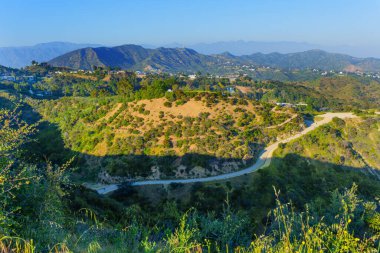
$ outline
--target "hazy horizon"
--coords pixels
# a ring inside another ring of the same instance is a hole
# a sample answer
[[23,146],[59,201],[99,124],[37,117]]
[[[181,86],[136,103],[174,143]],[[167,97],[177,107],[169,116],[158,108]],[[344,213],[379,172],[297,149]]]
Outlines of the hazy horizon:
[[208,43],[202,42],[191,44],[180,43],[176,42],[159,44],[139,43],[130,43],[128,42],[120,44],[109,44],[107,45],[94,42],[82,43],[70,41],[47,41],[29,45],[9,46],[0,47],[0,49],[23,48],[32,48],[46,44],[46,45],[51,46],[55,43],[64,43],[80,45],[85,45],[85,47],[111,47],[132,44],[139,45],[146,48],[155,48],[164,47],[169,48],[184,47],[196,50],[198,52],[204,54],[218,54],[228,52],[236,56],[247,55],[257,53],[262,53],[266,54],[271,53],[281,53],[283,54],[301,52],[312,50],[321,50],[332,53],[339,53],[361,58],[380,58],[380,52],[378,53],[372,54],[358,47],[346,45],[319,45],[306,42],[288,41],[257,41],[235,40],[229,41],[217,41]]
[[217,1],[212,0],[206,1],[195,0],[191,2],[180,0],[155,1],[151,0],[121,2],[116,0],[105,1],[97,0],[92,1],[86,0],[81,1],[35,0],[25,1],[15,0],[2,3],[3,13],[0,17],[0,47],[23,46],[53,41],[65,41],[79,43],[92,43],[112,46],[125,44],[154,45],[166,45],[174,43],[186,45],[192,45],[202,43],[214,43],[224,41],[293,42],[321,45],[321,49],[342,47],[355,49],[353,55],[358,56],[373,56],[380,57],[380,34],[374,32],[380,22],[380,1],[358,1],[348,0],[326,1],[307,1],[295,0],[286,2],[277,0],[267,1],[247,1],[243,0],[229,1],[225,0]]

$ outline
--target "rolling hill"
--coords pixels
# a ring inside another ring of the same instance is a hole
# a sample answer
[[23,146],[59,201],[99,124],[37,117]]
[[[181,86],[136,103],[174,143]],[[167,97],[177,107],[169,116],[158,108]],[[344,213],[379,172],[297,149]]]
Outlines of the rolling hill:
[[304,86],[311,88],[316,91],[325,96],[329,96],[333,97],[335,101],[342,101],[346,104],[357,105],[367,108],[380,108],[380,83],[377,81],[364,78],[348,76],[339,76],[337,77],[325,78],[320,78],[315,80],[301,83]]
[[[93,172],[105,171],[112,176],[121,176],[131,178],[136,176],[143,177],[172,178],[201,177],[207,175],[215,175],[236,170],[252,162],[257,156],[262,147],[273,141],[278,137],[288,136],[304,127],[302,118],[289,108],[276,108],[253,101],[229,98],[213,93],[200,93],[196,92],[185,95],[180,99],[172,102],[166,98],[145,99],[133,102],[121,103],[116,100],[111,100],[103,106],[99,107],[93,106],[93,98],[79,98],[52,100],[40,105],[38,111],[53,124],[59,125],[67,134],[64,138],[65,146],[78,153],[84,154]],[[68,123],[61,120],[69,114],[75,115],[74,123]],[[102,168],[95,164],[95,160],[102,163]]]
[[373,58],[358,58],[342,54],[330,53],[320,50],[311,50],[303,52],[286,54],[274,53],[267,54],[257,53],[251,55],[237,56],[227,53],[212,55],[207,55],[201,54],[192,49],[182,48],[166,48],[148,49],[135,45],[122,45],[124,46],[111,47],[85,48],[76,50],[65,54],[51,60],[49,63],[54,66],[63,66],[78,69],[84,69],[88,70],[95,66],[119,67],[123,69],[141,70],[154,69],[170,72],[194,72],[199,71],[220,74],[236,72],[236,67],[245,65],[260,66],[265,66],[287,70],[292,69],[314,69],[342,71],[368,71],[375,72],[380,71],[380,60]]
[[284,54],[276,53],[265,54],[259,53],[240,57],[241,59],[261,65],[284,69],[312,69],[314,68],[323,70],[350,71],[371,71],[375,72],[380,70],[380,60],[373,58],[358,58],[347,55],[334,53],[330,53],[320,50],[309,50],[304,52]]

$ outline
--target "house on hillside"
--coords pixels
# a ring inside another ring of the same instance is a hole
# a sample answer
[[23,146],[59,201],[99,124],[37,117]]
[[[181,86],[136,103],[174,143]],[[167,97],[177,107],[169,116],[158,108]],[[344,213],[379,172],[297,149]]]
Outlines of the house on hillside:
[[34,76],[23,76],[23,78],[27,80],[29,82],[34,82],[35,78]]
[[14,76],[2,76],[1,75],[0,80],[12,81],[16,81],[16,77]]
[[234,87],[228,86],[227,88],[226,86],[226,91],[230,93],[230,94],[234,94],[236,92]]
[[288,103],[276,102],[278,103],[274,103],[278,106],[285,107],[290,107],[303,106],[307,106],[308,104],[301,102],[296,104]]
[[278,102],[275,104],[282,107],[286,106],[289,107],[295,106],[293,104],[289,103],[287,103]]

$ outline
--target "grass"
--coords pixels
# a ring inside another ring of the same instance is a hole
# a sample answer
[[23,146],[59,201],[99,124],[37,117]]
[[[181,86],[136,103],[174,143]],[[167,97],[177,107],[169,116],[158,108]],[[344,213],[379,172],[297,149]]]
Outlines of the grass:
[[[98,253],[109,252],[129,252],[192,253],[197,252],[201,253],[225,252],[254,253],[269,252],[273,253],[298,252],[378,252],[380,248],[378,239],[380,235],[376,225],[379,221],[378,214],[374,209],[368,208],[356,194],[357,188],[354,184],[350,189],[340,192],[336,191],[332,193],[330,211],[332,216],[319,217],[311,212],[307,205],[304,212],[298,212],[291,203],[282,204],[280,192],[275,189],[276,201],[276,207],[267,215],[270,220],[265,233],[257,235],[245,242],[239,240],[243,235],[236,235],[240,220],[236,218],[236,214],[230,209],[227,201],[225,212],[222,217],[216,218],[202,216],[193,208],[180,215],[178,222],[174,228],[165,230],[161,227],[156,227],[152,229],[145,228],[134,221],[125,227],[109,227],[104,221],[99,221],[92,211],[85,209],[81,212],[86,220],[81,220],[78,215],[72,218],[79,219],[70,225],[74,227],[78,224],[86,225],[87,229],[78,234],[74,230],[68,229],[64,241],[51,245],[45,252],[59,253],[78,252]],[[19,253],[23,252],[30,253],[38,252],[47,245],[39,245],[38,233],[34,240],[25,240],[20,238],[4,237],[0,240],[0,252],[6,252]],[[367,229],[365,234],[358,235],[356,229],[358,225],[364,223],[375,229]],[[235,238],[236,242],[230,241]]]

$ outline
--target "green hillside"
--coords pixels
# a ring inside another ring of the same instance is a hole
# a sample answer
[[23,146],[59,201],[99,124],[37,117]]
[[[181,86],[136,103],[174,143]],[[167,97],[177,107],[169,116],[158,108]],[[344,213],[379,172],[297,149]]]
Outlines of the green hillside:
[[328,95],[335,98],[341,100],[346,102],[344,103],[352,103],[352,105],[360,105],[366,107],[380,108],[380,82],[373,80],[359,77],[339,76],[341,77],[325,78],[320,78],[313,81],[305,82],[301,84],[316,90],[322,94]]
[[[53,73],[33,84],[34,89],[53,91],[50,97],[30,97],[28,85],[22,88],[11,82],[0,94],[0,201],[1,234],[0,249],[14,247],[13,252],[154,252],[284,252],[288,251],[313,252],[324,251],[347,252],[378,252],[380,179],[379,116],[372,111],[363,110],[376,104],[376,83],[368,78],[336,77],[320,79],[313,82],[292,82],[256,81],[247,76],[240,76],[236,80],[200,75],[193,79],[180,75],[148,75],[140,78],[134,73],[111,73],[106,69],[98,68],[92,73],[63,71],[59,74],[53,74],[56,69],[43,64],[37,64],[25,70],[38,76],[47,73]],[[223,181],[203,183],[138,186],[130,186],[128,182],[132,180],[171,178],[192,178],[216,175],[239,170],[252,164],[266,145],[291,135],[305,127],[304,118],[318,120],[318,111],[326,107],[338,111],[354,110],[363,117],[344,121],[337,119],[277,149],[269,167],[250,174]],[[121,184],[120,189],[108,195],[101,195],[92,189],[114,183]],[[275,102],[308,103],[300,106],[276,106]],[[357,96],[353,93],[341,94],[351,89],[360,91]],[[366,100],[371,103],[364,104],[359,100]]]
[[[109,116],[115,126],[127,108],[120,110],[119,116],[114,117],[115,108],[104,109],[106,100],[69,98],[50,103],[71,103],[69,107],[46,107],[45,115],[51,110],[50,120],[60,122],[57,128],[53,124],[29,125],[21,119],[25,116],[37,113],[15,95],[11,96],[2,93],[2,101],[8,105],[0,111],[0,143],[1,167],[0,197],[1,233],[5,235],[0,240],[0,248],[5,249],[13,248],[11,252],[175,252],[292,252],[296,251],[305,252],[377,252],[379,245],[379,204],[380,184],[375,175],[370,173],[369,166],[376,168],[379,164],[378,149],[378,135],[379,119],[373,116],[350,121],[337,120],[310,133],[305,137],[281,146],[271,166],[252,174],[227,181],[203,184],[136,187],[125,186],[110,196],[101,196],[76,183],[78,172],[89,165],[71,159],[78,159],[79,152],[73,152],[71,145],[59,146],[60,141],[70,135],[68,127],[75,126],[79,116],[94,126],[98,119]],[[148,114],[140,105],[135,112],[131,111],[125,114],[154,115],[153,110]],[[141,169],[146,160],[141,160],[135,167]],[[37,157],[35,153],[44,148],[46,152]],[[45,160],[60,161],[60,166]],[[179,109],[174,104],[166,110]],[[274,120],[281,119],[276,112]],[[235,106],[244,109],[245,104]]]
[[292,142],[283,146],[277,153],[280,158],[289,153],[296,153],[302,156],[318,161],[331,163],[346,167],[363,168],[365,173],[372,173],[365,170],[372,168],[380,176],[380,163],[380,148],[378,144],[380,137],[379,131],[380,123],[379,117],[370,117],[366,119],[352,120],[345,120],[335,119],[331,124],[321,127],[317,130],[303,138]]
[[340,54],[330,53],[320,50],[311,50],[303,52],[286,54],[274,53],[266,54],[258,53],[247,56],[243,56],[243,59],[257,63],[257,64],[285,69],[312,69],[314,68],[324,70],[333,70],[340,71],[348,69],[348,67],[353,66],[362,71],[378,71],[380,66],[380,61],[376,59],[370,58],[366,59],[362,58],[356,58],[351,56]]
[[[274,140],[298,131],[304,127],[302,117],[298,116],[293,109],[285,108],[276,108],[272,105],[253,102],[246,99],[230,98],[214,93],[186,93],[177,92],[182,96],[173,99],[168,92],[166,98],[157,98],[132,102],[119,102],[115,99],[71,98],[47,101],[38,105],[38,110],[43,116],[45,120],[58,125],[61,131],[65,133],[62,137],[66,147],[76,152],[89,155],[85,159],[88,163],[88,170],[94,169],[91,174],[98,173],[101,168],[111,175],[122,176],[129,178],[141,177],[174,178],[199,177],[219,174],[245,167],[253,161],[263,147]],[[104,158],[98,159],[102,165],[98,166],[93,160],[100,156]],[[293,119],[284,125],[280,124],[288,119]]]

